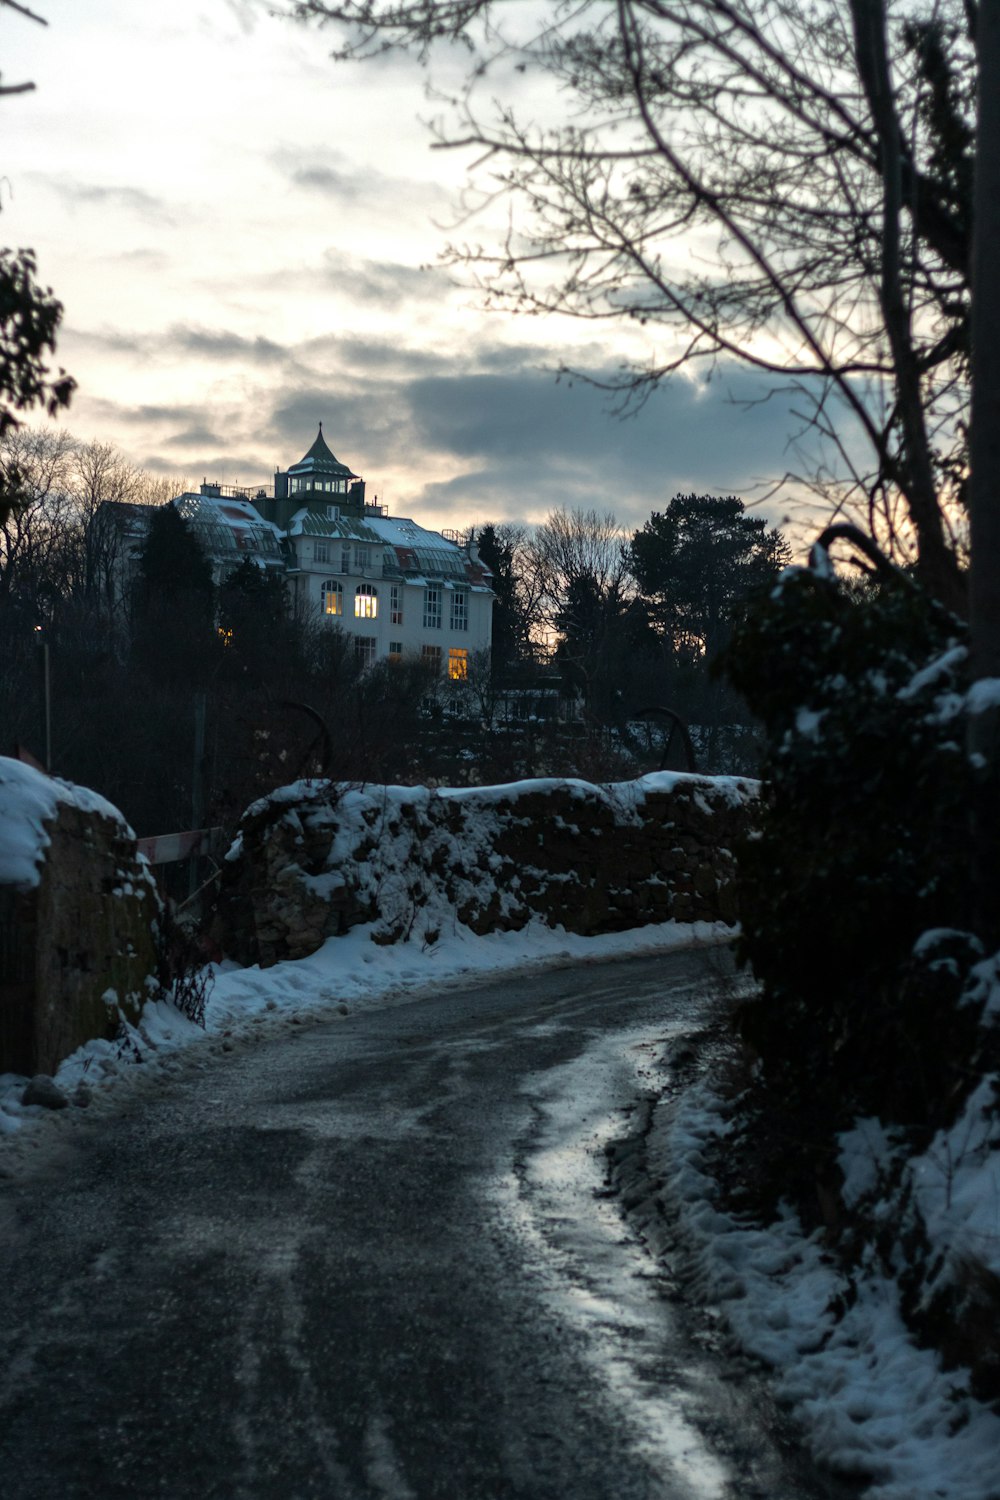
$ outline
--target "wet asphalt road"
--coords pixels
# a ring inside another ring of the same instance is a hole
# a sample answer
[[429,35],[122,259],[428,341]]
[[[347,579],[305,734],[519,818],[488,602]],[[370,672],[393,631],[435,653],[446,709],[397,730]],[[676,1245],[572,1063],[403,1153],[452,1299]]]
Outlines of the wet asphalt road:
[[692,1350],[612,1204],[594,1196],[602,1177],[594,1128],[575,1129],[573,1094],[621,1135],[624,1118],[614,1110],[635,1094],[635,1070],[614,1058],[635,1047],[639,1028],[651,1039],[700,1026],[712,1009],[722,955],[717,950],[533,974],[296,1029],[226,1055],[188,1059],[178,1077],[135,1095],[98,1121],[76,1116],[47,1165],[0,1183],[0,1497],[4,1500],[211,1500],[433,1500],[674,1500],[712,1496],[790,1500],[825,1493],[769,1446],[755,1391]]

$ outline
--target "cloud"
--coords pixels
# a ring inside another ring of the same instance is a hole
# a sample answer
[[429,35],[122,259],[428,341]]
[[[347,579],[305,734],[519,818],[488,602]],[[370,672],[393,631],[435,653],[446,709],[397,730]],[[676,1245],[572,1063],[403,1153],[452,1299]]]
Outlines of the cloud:
[[371,189],[363,174],[356,171],[350,172],[339,171],[327,166],[306,166],[292,169],[289,180],[296,186],[316,191],[327,197],[349,202],[355,201]]
[[[732,371],[727,379],[698,384],[680,378],[657,390],[636,414],[623,418],[611,412],[607,394],[585,383],[561,381],[535,369],[517,372],[417,379],[408,388],[409,428],[425,451],[460,460],[465,471],[458,477],[425,485],[414,503],[456,514],[464,505],[506,517],[541,515],[559,505],[612,509],[626,524],[639,524],[677,492],[734,493],[747,501],[755,498],[763,481],[781,476],[790,465],[788,433],[797,429],[791,393]],[[746,403],[769,395],[770,399],[749,407]]]
[[283,346],[263,336],[248,337],[228,330],[212,330],[175,324],[164,336],[164,341],[172,348],[182,353],[200,355],[215,359],[235,359],[242,362],[270,364],[287,356]]
[[406,418],[405,403],[391,385],[376,393],[363,389],[345,393],[326,387],[315,387],[301,390],[282,400],[265,423],[264,431],[275,440],[279,452],[289,455],[281,463],[297,461],[313,442],[319,423],[323,423],[325,439],[338,457],[353,467],[364,461],[374,467],[397,447],[400,420]]
[[84,207],[95,207],[105,210],[122,210],[161,224],[174,224],[174,218],[165,200],[155,196],[144,189],[128,185],[107,185],[73,182],[62,178],[46,177],[45,179],[53,189],[71,208]]
[[203,423],[197,423],[162,440],[165,444],[172,447],[216,447],[222,440],[221,436]]
[[138,354],[148,350],[149,340],[145,337],[124,333],[120,330],[109,328],[88,330],[69,325],[60,333],[60,348],[77,344],[104,349],[114,353]]
[[349,261],[328,251],[325,257],[327,264],[324,275],[328,285],[344,292],[355,302],[376,303],[383,307],[397,307],[404,302],[410,305],[420,300],[439,300],[448,284],[446,275],[436,268],[367,260]]
[[355,209],[362,205],[375,212],[399,220],[401,210],[417,205],[424,214],[433,203],[440,207],[452,204],[452,193],[436,182],[392,175],[369,167],[361,168],[345,153],[321,145],[311,148],[282,145],[270,154],[271,165],[293,190],[300,190],[308,197],[318,196],[335,204],[351,205]]
[[160,424],[178,424],[198,422],[204,418],[204,411],[199,407],[188,405],[148,404],[132,407],[108,402],[103,404],[109,415],[113,415],[116,419],[137,425]]
[[338,292],[350,299],[351,303],[396,308],[405,303],[438,302],[449,288],[449,280],[445,272],[436,267],[360,258],[331,247],[324,251],[318,263],[274,269],[255,279],[257,286],[269,290],[277,289],[283,292],[305,290],[314,296],[319,289]]

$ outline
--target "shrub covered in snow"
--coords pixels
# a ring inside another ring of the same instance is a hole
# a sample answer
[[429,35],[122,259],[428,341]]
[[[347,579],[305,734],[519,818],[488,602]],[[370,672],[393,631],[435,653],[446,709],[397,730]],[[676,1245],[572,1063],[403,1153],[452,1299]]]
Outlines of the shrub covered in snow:
[[997,1094],[1000,1000],[995,969],[972,934],[969,837],[972,785],[966,748],[967,660],[963,626],[901,579],[874,589],[852,590],[830,574],[791,569],[743,627],[729,659],[733,678],[766,725],[770,743],[759,832],[740,849],[741,950],[761,981],[759,996],[741,1008],[740,1027],[757,1063],[739,1128],[753,1155],[757,1208],[789,1198],[808,1227],[823,1223],[858,1276],[887,1275],[898,1284],[900,1310],[949,1367],[967,1366],[975,1393],[1000,1398],[1000,1120]]
[[862,592],[803,569],[789,570],[743,628],[731,657],[732,674],[769,731],[765,807],[760,834],[741,850],[742,952],[763,984],[763,996],[744,1010],[744,1030],[794,1117],[808,1113],[820,1138],[859,1114],[883,1113],[894,1121],[935,1127],[949,1118],[961,1098],[963,1063],[975,1041],[976,1016],[958,1001],[976,947],[963,932],[970,908],[964,831],[969,788],[962,713],[966,656],[960,623],[903,583]]

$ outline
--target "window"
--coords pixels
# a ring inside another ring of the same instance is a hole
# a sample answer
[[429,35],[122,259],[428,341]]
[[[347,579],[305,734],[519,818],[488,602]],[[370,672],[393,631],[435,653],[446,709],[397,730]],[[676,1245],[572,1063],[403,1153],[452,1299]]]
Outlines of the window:
[[450,648],[448,655],[448,675],[451,680],[462,681],[466,680],[468,673],[468,651],[464,648]]
[[316,562],[325,564],[329,562],[329,543],[325,540],[318,540],[314,542],[313,555]]
[[440,672],[441,668],[442,654],[442,648],[435,645],[423,645],[421,649],[421,658],[426,666],[433,667],[435,671]]
[[401,594],[401,586],[393,583],[390,587],[390,625],[403,625],[403,614]]
[[401,660],[403,652],[403,643],[400,641],[390,641],[388,647],[388,655],[390,661],[397,661]]
[[354,551],[354,568],[356,573],[364,574],[368,566],[369,556],[368,548],[355,545]]
[[362,668],[371,667],[376,662],[377,648],[377,638],[373,636],[356,636],[355,641],[355,653],[357,661]]
[[340,583],[333,579],[327,579],[321,586],[321,599],[323,613],[327,615],[340,616],[343,612],[343,602],[342,589]]
[[378,609],[377,590],[373,585],[363,584],[357,587],[355,591],[354,612],[356,618],[377,618]]
[[468,630],[469,611],[468,604],[468,592],[464,590],[457,590],[452,593],[451,600],[451,630],[455,632],[464,632]]
[[341,551],[340,570],[343,573],[350,573],[350,550],[349,545],[344,544]]
[[442,610],[441,589],[436,586],[429,586],[425,589],[423,621],[424,628],[440,628],[442,623]]

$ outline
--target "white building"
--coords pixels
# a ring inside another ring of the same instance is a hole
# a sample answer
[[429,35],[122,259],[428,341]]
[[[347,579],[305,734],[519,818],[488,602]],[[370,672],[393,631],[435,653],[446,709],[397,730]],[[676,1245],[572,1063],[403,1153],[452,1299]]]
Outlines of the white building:
[[291,606],[299,617],[315,619],[350,636],[363,665],[406,657],[421,659],[454,680],[465,680],[471,657],[491,646],[493,596],[490,573],[480,561],[475,547],[422,527],[412,519],[388,517],[384,507],[366,504],[364,481],[336,459],[324,440],[321,427],[315,443],[299,463],[275,474],[274,490],[203,483],[199,495],[185,494],[172,502],[195,529],[219,581],[248,555],[265,568],[282,568],[288,580]]

